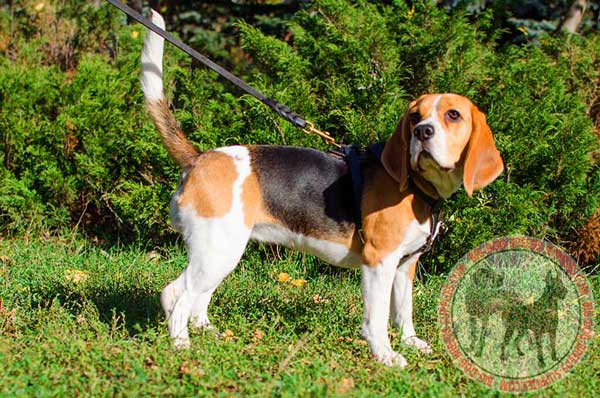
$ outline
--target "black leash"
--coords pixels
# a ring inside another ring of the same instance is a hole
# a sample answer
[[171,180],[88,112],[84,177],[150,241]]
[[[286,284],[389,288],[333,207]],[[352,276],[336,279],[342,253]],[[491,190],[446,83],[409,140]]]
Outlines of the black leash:
[[183,51],[233,84],[242,90],[256,98],[266,105],[279,115],[297,127],[301,129],[307,134],[314,134],[318,135],[328,144],[339,146],[328,132],[316,129],[312,123],[304,119],[287,107],[268,97],[258,91],[230,72],[176,38],[169,33],[157,26],[134,10],[130,7],[117,0],[106,0],[111,4],[139,23],[143,25]]
[[[384,144],[379,143],[370,145],[363,153],[358,146],[342,146],[336,143],[333,137],[328,132],[317,130],[311,122],[307,121],[287,107],[268,97],[258,91],[233,74],[154,24],[127,5],[117,0],[106,0],[111,4],[142,25],[151,30],[224,78],[242,90],[256,98],[266,105],[279,115],[306,133],[319,135],[327,144],[334,145],[340,149],[329,151],[338,156],[342,156],[348,165],[353,185],[353,210],[356,226],[360,237],[363,242],[362,227],[361,202],[363,186],[363,178],[361,166],[368,157],[373,157],[380,160]],[[441,200],[434,200],[422,191],[410,178],[411,189],[432,207],[432,219],[430,233],[425,244],[414,252],[404,256],[401,261],[417,253],[424,253],[430,250],[434,240],[440,230],[439,213],[441,206]]]

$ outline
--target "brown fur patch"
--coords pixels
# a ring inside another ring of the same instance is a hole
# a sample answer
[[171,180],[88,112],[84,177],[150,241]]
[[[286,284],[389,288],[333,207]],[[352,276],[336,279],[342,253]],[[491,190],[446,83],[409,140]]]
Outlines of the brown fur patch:
[[474,105],[472,105],[472,114],[473,126],[465,158],[464,173],[464,179],[463,184],[468,196],[472,196],[473,191],[481,189],[495,180],[504,169],[503,162],[498,151],[495,146],[491,130],[486,121],[485,115]]
[[[459,166],[459,162],[468,142],[472,129],[472,116],[471,111],[472,103],[464,97],[452,94],[443,94],[439,102],[437,108],[437,119],[447,132],[446,137],[446,146],[450,157],[456,160],[455,168]],[[447,118],[446,113],[450,110],[457,110],[461,116],[457,121],[453,121]]]
[[408,276],[411,281],[414,281],[415,272],[416,272],[417,261],[416,260],[413,264],[408,267],[407,272]]
[[241,197],[244,215],[244,222],[246,226],[251,229],[253,227],[256,220],[261,203],[260,191],[257,176],[252,172],[245,180],[242,186],[242,192]]
[[238,175],[234,161],[231,157],[223,153],[214,151],[216,152],[208,152],[198,157],[194,165],[189,171],[182,185],[182,191],[178,199],[178,204],[181,206],[191,205],[201,217],[219,217],[225,215],[231,208],[233,200],[233,185]]
[[164,144],[169,154],[181,168],[187,169],[192,166],[198,157],[199,153],[189,140],[185,136],[173,115],[170,111],[165,99],[154,101],[147,101],[147,107],[150,115],[156,127],[159,131]]
[[365,243],[362,253],[362,259],[364,264],[372,266],[378,265],[384,258],[395,250],[403,240],[409,224],[416,219],[421,223],[425,221],[429,215],[429,207],[408,191],[400,192],[394,179],[381,168],[376,170],[363,197],[363,203],[362,208]]

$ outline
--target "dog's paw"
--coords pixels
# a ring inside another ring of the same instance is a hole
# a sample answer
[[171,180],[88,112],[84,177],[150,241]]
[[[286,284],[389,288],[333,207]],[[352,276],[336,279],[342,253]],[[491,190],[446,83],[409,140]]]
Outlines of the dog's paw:
[[189,338],[179,337],[173,339],[173,347],[177,350],[183,350],[188,349],[192,346],[191,345]]
[[401,369],[407,367],[407,362],[405,358],[400,354],[394,351],[390,350],[386,352],[378,355],[374,354],[374,357],[376,361],[386,366],[391,367],[396,367]]
[[195,329],[204,329],[208,330],[213,329],[213,327],[211,323],[207,317],[205,316],[193,316],[190,322],[190,326]]
[[410,337],[403,338],[403,343],[404,343],[417,349],[422,353],[426,354],[430,354],[434,352],[433,351],[430,346],[427,342],[421,339],[416,336],[408,336]]

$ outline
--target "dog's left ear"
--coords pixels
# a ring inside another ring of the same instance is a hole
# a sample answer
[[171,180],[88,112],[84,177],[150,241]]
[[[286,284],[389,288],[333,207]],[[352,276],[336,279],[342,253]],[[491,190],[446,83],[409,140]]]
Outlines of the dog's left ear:
[[473,191],[481,189],[491,183],[500,175],[504,168],[502,159],[495,145],[491,131],[486,121],[485,115],[473,104],[471,113],[472,121],[472,129],[465,160],[464,168],[463,181],[464,187],[469,197],[472,197]]
[[399,183],[399,189],[401,192],[407,189],[408,185],[409,162],[410,158],[409,145],[410,138],[409,111],[407,110],[403,118],[399,123],[395,131],[386,143],[382,153],[381,160],[384,168],[390,176]]

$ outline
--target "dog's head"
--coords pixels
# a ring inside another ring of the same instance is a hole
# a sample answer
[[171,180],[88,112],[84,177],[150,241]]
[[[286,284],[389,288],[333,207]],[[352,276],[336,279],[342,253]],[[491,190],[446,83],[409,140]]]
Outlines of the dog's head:
[[503,163],[495,144],[484,114],[467,98],[454,94],[428,94],[420,97],[411,103],[393,135],[385,146],[382,156],[382,161],[386,170],[400,185],[401,190],[406,189],[409,173],[416,173],[433,185],[441,197],[447,198],[463,184],[468,195],[472,196],[473,191],[483,188],[497,178],[503,170]]

